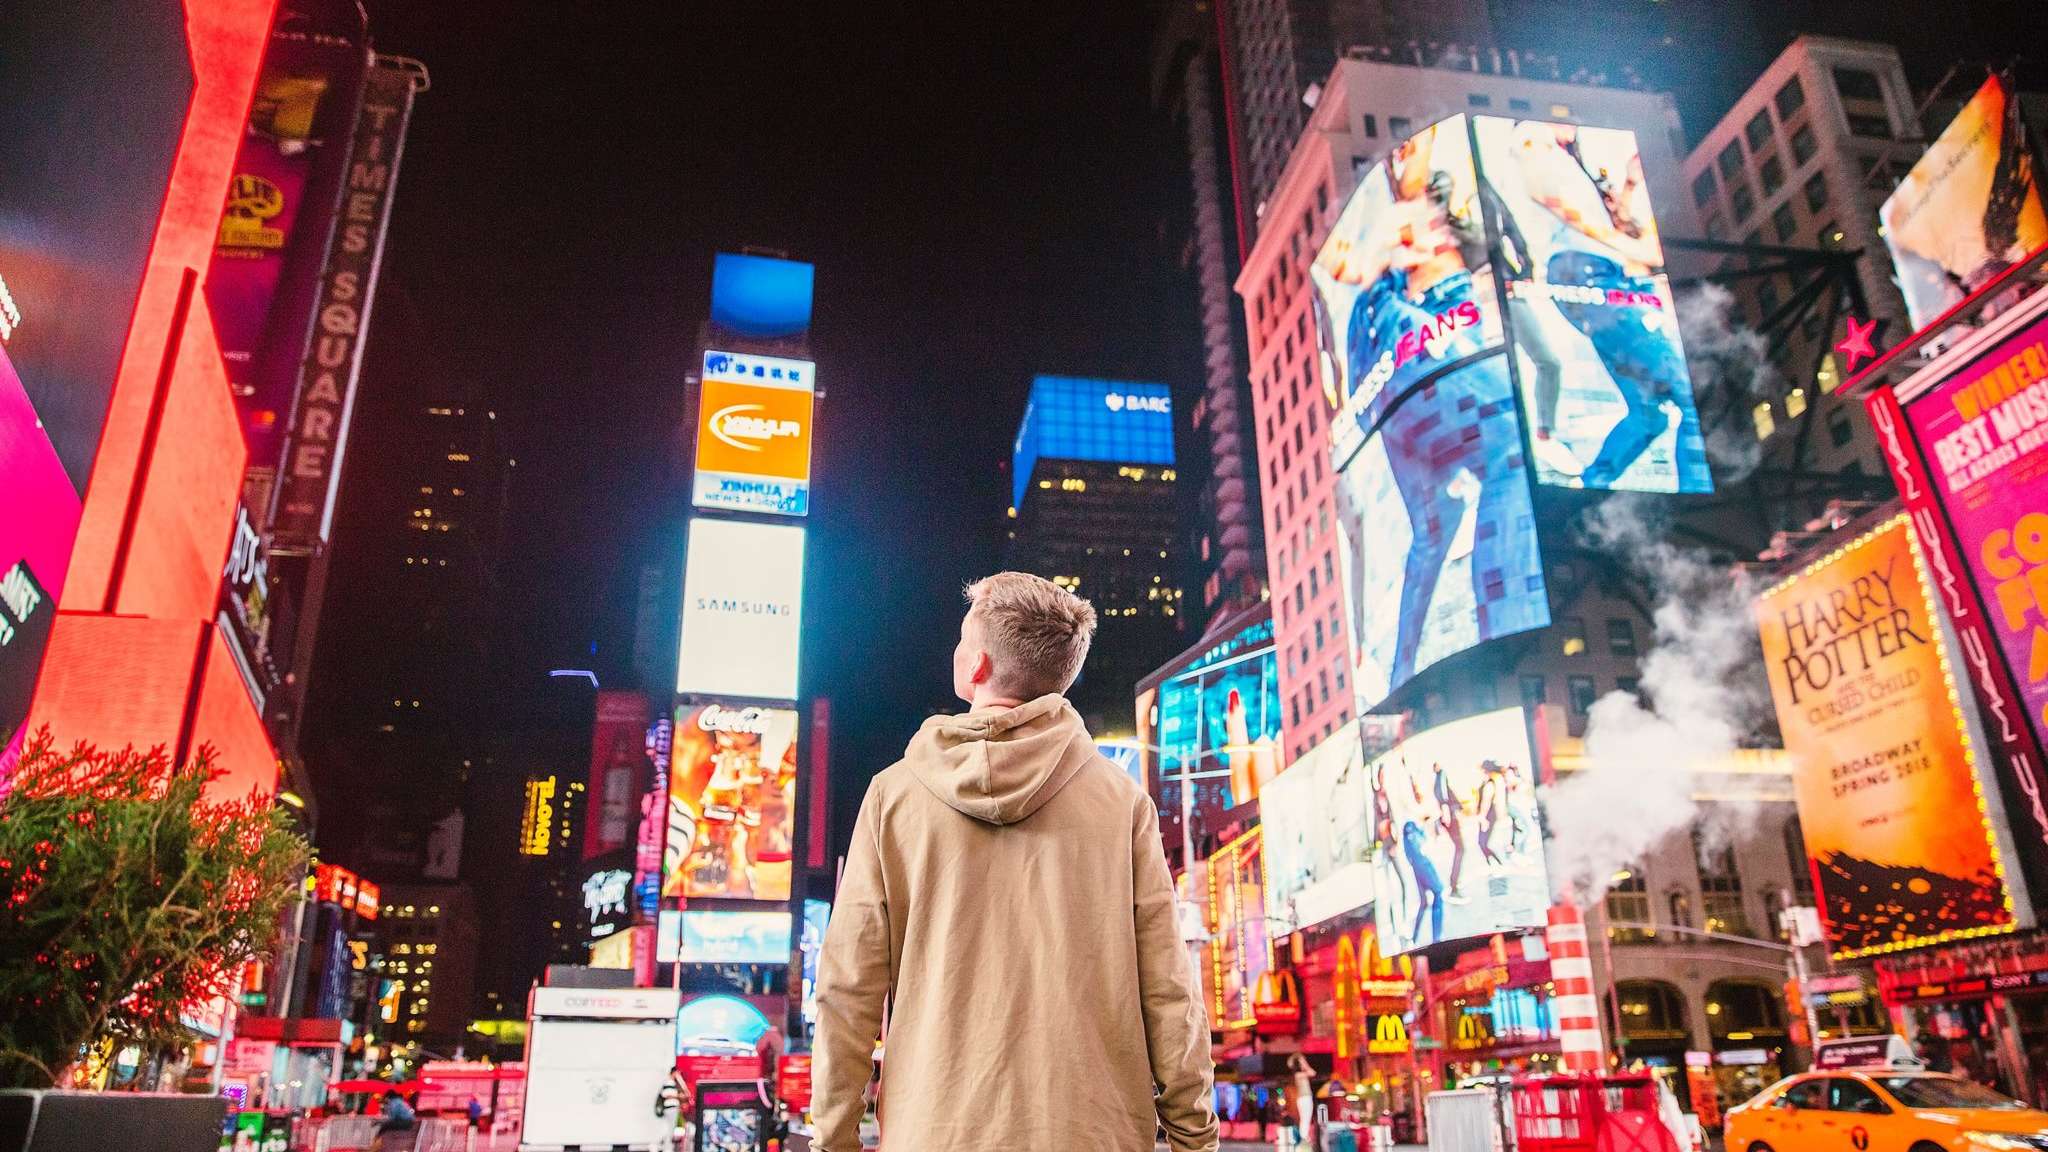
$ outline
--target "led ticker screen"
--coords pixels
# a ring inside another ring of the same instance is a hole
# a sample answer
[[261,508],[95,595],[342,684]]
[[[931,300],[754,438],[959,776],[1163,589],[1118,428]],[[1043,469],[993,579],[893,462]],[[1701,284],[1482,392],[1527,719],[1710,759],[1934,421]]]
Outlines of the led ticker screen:
[[677,958],[681,963],[735,964],[787,964],[791,953],[791,915],[786,911],[693,910],[683,910],[680,917]]
[[782,339],[802,335],[809,326],[813,306],[814,267],[809,263],[749,254],[717,253],[714,260],[711,309],[712,325],[729,333],[760,339]]
[[1364,176],[1310,270],[1316,289],[1322,379],[1331,413],[1331,439],[1355,670],[1353,690],[1361,708],[1370,708],[1433,663],[1486,640],[1549,624],[1520,422],[1502,339],[1481,197],[1464,118],[1455,116],[1410,139]]
[[1709,492],[1713,486],[1647,181],[1634,134],[1625,130],[1477,116],[1473,121],[1482,183],[1495,199],[1496,271],[1507,299],[1507,323],[1530,436],[1532,473],[1541,484],[1659,492]]
[[1519,707],[1480,714],[1423,731],[1374,759],[1366,768],[1372,824],[1372,874],[1376,890],[1375,923],[1379,947],[1390,957],[1438,943],[1545,925],[1550,896],[1534,787],[1536,777],[1525,712]]
[[2019,106],[1995,75],[1986,82],[1920,158],[1880,208],[1882,228],[1913,327],[1921,328],[2009,267],[2048,244],[2048,221]]
[[1278,662],[1270,619],[1262,619],[1212,646],[1187,666],[1158,683],[1157,717],[1151,742],[1158,746],[1152,778],[1155,802],[1177,820],[1182,804],[1179,793],[1184,776],[1192,784],[1198,829],[1208,824],[1220,812],[1257,798],[1264,783],[1279,774],[1281,717]]
[[705,705],[679,709],[672,750],[663,893],[664,897],[788,900],[791,888],[797,757],[797,713],[792,709]]
[[805,534],[803,527],[698,518],[689,524],[677,691],[681,693],[780,700],[797,699]]
[[1038,459],[1167,465],[1174,464],[1171,392],[1165,384],[1053,376],[1036,376],[1013,449],[1013,506],[1020,506]]
[[815,373],[813,362],[712,350],[704,355],[697,430],[693,500],[696,507],[742,512],[798,516],[807,515],[810,482]]

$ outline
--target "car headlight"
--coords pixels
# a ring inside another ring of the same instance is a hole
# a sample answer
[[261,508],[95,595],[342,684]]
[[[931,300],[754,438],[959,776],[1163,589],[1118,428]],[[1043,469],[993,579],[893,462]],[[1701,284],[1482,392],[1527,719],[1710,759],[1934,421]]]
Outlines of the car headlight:
[[1961,1134],[1972,1149],[2000,1152],[2037,1152],[2048,1149],[2048,1132],[2033,1134],[2022,1134],[1979,1131],[1966,1131]]

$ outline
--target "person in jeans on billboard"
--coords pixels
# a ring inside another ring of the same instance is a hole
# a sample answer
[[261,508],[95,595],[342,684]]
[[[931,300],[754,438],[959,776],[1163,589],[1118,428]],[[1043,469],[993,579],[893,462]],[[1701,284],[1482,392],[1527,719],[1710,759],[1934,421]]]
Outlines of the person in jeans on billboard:
[[1208,1026],[1177,924],[1176,900],[1153,803],[1130,777],[1102,755],[1063,693],[1080,673],[1096,625],[1087,601],[1039,577],[1006,571],[972,585],[953,663],[954,688],[970,710],[926,720],[898,762],[874,777],[862,802],[819,966],[813,1102],[817,1152],[858,1152],[862,1099],[887,1005],[888,1031],[878,1113],[889,1152],[1024,1149],[1151,1152],[1159,1128],[1175,1152],[1213,1152],[1217,1145]]

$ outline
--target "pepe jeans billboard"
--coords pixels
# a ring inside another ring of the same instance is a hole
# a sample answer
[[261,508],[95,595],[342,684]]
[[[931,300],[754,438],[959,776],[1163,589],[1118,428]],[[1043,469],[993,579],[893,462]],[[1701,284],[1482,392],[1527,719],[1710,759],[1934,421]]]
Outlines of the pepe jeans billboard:
[[810,482],[815,366],[809,361],[711,350],[704,355],[697,426],[693,505],[721,511],[797,516],[807,515]]

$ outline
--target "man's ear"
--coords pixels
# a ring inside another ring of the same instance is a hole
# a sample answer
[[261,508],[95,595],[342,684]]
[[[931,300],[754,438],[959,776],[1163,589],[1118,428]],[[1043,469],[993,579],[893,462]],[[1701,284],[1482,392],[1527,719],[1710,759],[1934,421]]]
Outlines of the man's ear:
[[975,656],[974,665],[969,677],[970,683],[979,685],[987,682],[992,678],[993,670],[993,662],[987,651],[978,651]]

